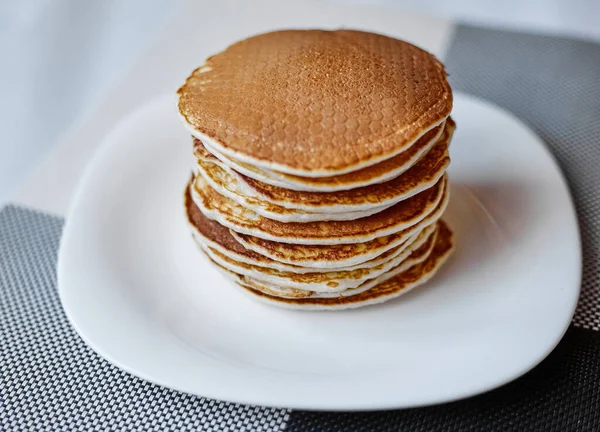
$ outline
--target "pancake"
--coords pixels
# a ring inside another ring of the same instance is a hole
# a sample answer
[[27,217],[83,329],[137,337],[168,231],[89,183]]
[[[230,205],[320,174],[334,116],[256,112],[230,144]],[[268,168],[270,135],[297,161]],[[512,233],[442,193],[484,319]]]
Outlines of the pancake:
[[433,249],[437,233],[437,224],[435,225],[433,234],[421,245],[408,253],[404,259],[386,272],[363,282],[357,287],[344,290],[340,290],[332,289],[328,291],[311,291],[307,285],[304,289],[270,283],[258,280],[236,272],[214,260],[208,255],[207,256],[225,276],[242,286],[276,297],[291,298],[338,298],[344,296],[348,296],[357,295],[402,272],[417,264],[426,260]]
[[338,220],[353,220],[369,216],[391,207],[394,203],[371,207],[363,206],[354,211],[348,206],[344,208],[339,208],[337,212],[333,212],[326,208],[314,208],[315,211],[308,211],[297,208],[288,208],[275,203],[272,203],[257,195],[248,193],[251,189],[240,175],[217,159],[207,155],[201,158],[197,166],[197,172],[208,185],[217,192],[263,217],[281,222],[308,222]]
[[338,310],[356,308],[381,303],[397,297],[425,283],[431,279],[448,258],[454,248],[452,234],[446,225],[441,221],[435,244],[426,259],[374,286],[369,289],[353,295],[322,298],[304,295],[298,298],[290,298],[278,297],[239,283],[235,284],[252,297],[262,302],[276,306],[293,309],[306,310]]
[[192,237],[203,251],[207,248],[213,249],[241,263],[253,266],[256,266],[283,272],[291,272],[299,274],[310,273],[319,273],[347,271],[372,268],[384,263],[397,256],[412,244],[420,233],[418,232],[407,239],[406,241],[371,260],[360,263],[355,265],[343,267],[321,268],[316,268],[296,266],[275,261],[267,257],[261,256],[258,260],[253,260],[246,255],[242,254],[235,254],[224,248],[220,244],[207,241],[206,238],[199,234],[195,227],[192,227]]
[[312,267],[303,267],[279,262],[248,249],[241,245],[233,236],[230,231],[217,222],[206,218],[191,199],[189,188],[186,188],[184,200],[188,222],[192,229],[192,234],[195,240],[201,245],[203,250],[211,248],[241,263],[285,272],[302,273],[313,273],[339,271],[347,271],[370,268],[378,266],[397,256],[413,243],[421,232],[433,229],[433,223],[417,231],[398,245],[370,260],[349,266],[324,268]]
[[290,30],[267,33],[246,39],[209,58],[203,66],[194,71],[178,91],[178,110],[184,124],[194,136],[227,157],[265,169],[306,177],[327,177],[356,171],[393,157],[408,150],[426,133],[444,122],[452,110],[452,95],[443,66],[434,56],[408,43],[377,34],[355,31]]
[[326,245],[365,242],[401,231],[418,223],[436,208],[441,200],[447,187],[445,175],[432,187],[385,210],[368,217],[355,220],[299,223],[285,223],[265,218],[238,204],[232,200],[219,194],[204,181],[202,176],[198,176],[192,188],[192,199],[205,215],[238,233],[245,234],[268,240],[297,244],[317,244]]
[[449,199],[449,193],[447,189],[442,199],[438,206],[420,222],[409,228],[387,236],[380,237],[370,241],[352,244],[304,245],[284,243],[271,241],[252,236],[231,232],[234,238],[246,249],[270,258],[275,261],[292,265],[320,269],[347,267],[371,261],[388,251],[402,244],[425,227],[437,221],[446,209]]
[[423,245],[427,244],[429,248],[433,246],[435,238],[436,226],[433,225],[420,233],[408,247],[377,266],[352,270],[306,273],[284,272],[264,267],[250,265],[236,260],[210,247],[203,247],[204,252],[217,264],[226,269],[242,276],[249,281],[255,282],[269,286],[281,287],[287,289],[298,289],[326,293],[338,293],[361,286],[367,281],[378,277],[396,267]]
[[[265,184],[237,173],[205,150],[199,149],[199,171],[213,189],[263,216],[286,222],[304,222],[322,220],[349,220],[369,216],[433,186],[445,172],[450,160],[448,153],[448,141],[437,143],[420,161],[403,174],[387,182],[338,192],[317,192],[295,191]],[[269,211],[274,205],[301,212],[297,218],[287,214],[285,218],[280,218],[281,212],[276,209]]]
[[233,176],[227,173],[228,172],[219,168],[211,170],[217,177],[207,173],[204,169],[199,169],[196,175],[202,178],[201,182],[206,182],[213,190],[262,217],[276,221],[286,223],[294,222],[298,223],[302,223],[324,221],[339,221],[360,219],[380,212],[392,206],[392,204],[356,211],[334,212],[313,212],[286,208],[279,205],[270,203],[259,198],[243,194],[238,191],[234,184]]
[[378,208],[395,204],[433,186],[443,175],[450,162],[447,143],[440,143],[435,146],[417,163],[403,174],[387,182],[344,191],[332,192],[306,192],[289,190],[264,184],[246,177],[242,177],[243,185],[241,189],[251,195],[268,202],[288,208],[316,212],[331,212],[364,211],[373,208]]
[[[241,174],[266,184],[292,190],[320,192],[332,192],[353,189],[387,181],[397,177],[411,167],[423,156],[440,140],[450,140],[456,126],[450,116],[443,124],[429,131],[406,151],[379,163],[350,173],[327,177],[313,178],[290,175],[275,171],[262,169],[227,157],[221,154],[215,148],[207,148],[211,153],[225,164]],[[200,140],[194,137],[194,149],[204,147]]]
[[[437,235],[437,224],[435,225],[433,234],[428,237],[426,241],[406,255],[402,261],[389,268],[387,271],[367,280],[355,287],[336,292],[332,290],[331,292],[321,291],[311,291],[309,296],[304,297],[319,298],[331,298],[357,295],[374,287],[388,279],[404,271],[417,264],[426,260],[433,249]],[[237,282],[249,288],[272,295],[279,297],[290,297],[285,294],[294,288],[272,284],[257,280],[240,274],[236,274]]]

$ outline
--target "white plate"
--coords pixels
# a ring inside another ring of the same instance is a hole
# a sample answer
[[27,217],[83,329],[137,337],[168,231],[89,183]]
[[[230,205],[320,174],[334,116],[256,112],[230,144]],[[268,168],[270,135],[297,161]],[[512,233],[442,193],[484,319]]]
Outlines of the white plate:
[[454,400],[490,390],[522,375],[541,361],[557,344],[570,322],[579,293],[581,260],[577,223],[571,199],[559,169],[538,138],[514,117],[487,103],[464,95],[456,95],[454,115],[458,128],[451,147],[452,199],[446,216],[456,233],[457,251],[433,281],[403,297],[380,306],[337,312],[304,312],[284,310],[256,303],[231,286],[199,253],[184,222],[182,196],[192,163],[190,139],[177,119],[172,97],[163,97],[133,113],[114,129],[88,168],[68,216],[59,254],[58,281],[61,298],[69,319],[86,342],[103,357],[126,371],[164,386],[207,397],[251,404],[325,410],[378,409],[418,406]]

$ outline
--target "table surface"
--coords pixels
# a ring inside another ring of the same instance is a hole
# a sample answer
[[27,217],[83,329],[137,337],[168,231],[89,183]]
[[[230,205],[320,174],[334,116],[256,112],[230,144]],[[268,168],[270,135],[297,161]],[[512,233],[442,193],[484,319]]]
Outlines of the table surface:
[[[229,0],[219,2],[178,0],[169,2],[117,1],[85,3],[68,0],[57,0],[51,4],[42,0],[28,2],[12,2],[0,19],[0,50],[11,60],[1,72],[0,86],[3,96],[0,106],[0,126],[4,132],[0,144],[0,204],[12,201],[61,215],[65,214],[71,196],[86,163],[115,122],[143,102],[161,93],[173,91],[189,71],[199,64],[205,56],[250,33],[289,26],[356,27],[383,32],[407,39],[443,57],[456,20],[574,35],[600,40],[600,28],[594,23],[594,17],[600,16],[600,3],[592,0],[510,1],[501,2],[464,0],[449,2],[438,0],[320,0],[279,2],[272,0],[248,2]],[[212,36],[200,38],[198,34]]]

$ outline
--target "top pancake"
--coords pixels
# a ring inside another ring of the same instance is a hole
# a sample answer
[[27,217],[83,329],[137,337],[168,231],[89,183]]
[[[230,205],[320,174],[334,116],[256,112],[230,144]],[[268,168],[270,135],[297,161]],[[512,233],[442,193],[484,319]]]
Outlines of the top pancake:
[[264,168],[307,177],[325,177],[355,171],[392,157],[408,149],[424,134],[445,120],[452,108],[452,95],[442,64],[430,54],[408,43],[377,34],[354,31],[311,31],[281,31],[263,34],[239,42],[207,60],[205,65],[193,72],[179,91],[178,111],[193,135],[226,156]]

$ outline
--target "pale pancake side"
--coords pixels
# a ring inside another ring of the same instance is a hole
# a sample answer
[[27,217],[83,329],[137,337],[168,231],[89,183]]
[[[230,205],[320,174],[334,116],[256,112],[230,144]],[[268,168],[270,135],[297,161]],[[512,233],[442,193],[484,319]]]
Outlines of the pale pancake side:
[[[416,248],[405,254],[400,262],[397,261],[389,268],[384,272],[363,281],[355,287],[348,288],[344,290],[332,290],[328,291],[320,290],[312,290],[309,297],[316,297],[323,298],[356,295],[371,288],[416,264],[425,260],[433,249],[437,235],[437,224],[430,236]],[[281,296],[285,297],[285,292],[295,288],[289,286],[270,283],[240,274],[235,273],[239,283],[262,292],[267,292],[272,295]],[[283,293],[279,295],[273,294],[280,291]]]
[[408,43],[377,34],[348,30],[328,31],[312,30],[306,31],[290,30],[262,34],[239,42],[207,60],[205,65],[195,70],[179,90],[178,108],[185,125],[193,135],[210,144],[225,155],[260,167],[308,177],[322,177],[354,171],[377,163],[405,151],[429,130],[443,122],[452,109],[452,93],[442,64],[430,54]]
[[349,221],[336,221],[297,223],[285,223],[265,218],[219,194],[206,183],[199,175],[192,189],[192,198],[205,215],[238,233],[251,235],[268,240],[297,244],[343,244],[364,242],[401,231],[418,223],[436,208],[442,198],[447,187],[446,176],[442,177],[434,186],[383,211],[368,217]]

